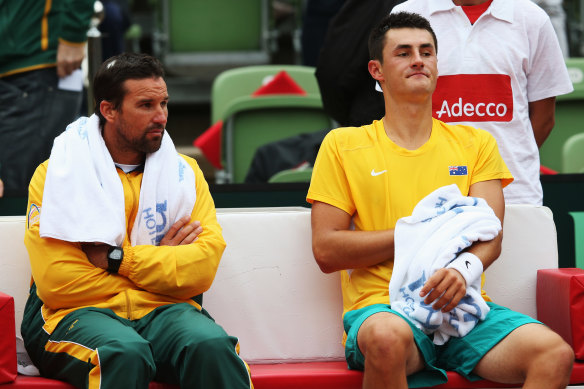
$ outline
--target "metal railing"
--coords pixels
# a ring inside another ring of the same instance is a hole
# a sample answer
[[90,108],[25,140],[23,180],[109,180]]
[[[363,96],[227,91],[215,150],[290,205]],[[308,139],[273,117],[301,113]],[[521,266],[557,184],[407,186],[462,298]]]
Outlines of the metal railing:
[[105,15],[103,5],[99,0],[94,2],[94,14],[91,19],[90,26],[87,35],[88,39],[87,44],[88,83],[87,92],[87,108],[88,116],[92,114],[94,111],[95,106],[93,96],[93,79],[97,70],[102,62],[102,50],[101,33],[98,28],[98,26],[102,21]]

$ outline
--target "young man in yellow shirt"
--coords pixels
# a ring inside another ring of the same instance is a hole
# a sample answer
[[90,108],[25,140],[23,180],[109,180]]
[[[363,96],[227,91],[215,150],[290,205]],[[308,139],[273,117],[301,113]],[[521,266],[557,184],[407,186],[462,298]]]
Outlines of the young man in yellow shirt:
[[[307,200],[312,203],[313,252],[320,267],[326,273],[340,271],[342,282],[346,356],[350,369],[365,369],[363,388],[406,388],[434,385],[446,381],[445,370],[455,370],[471,379],[483,378],[506,383],[525,382],[525,388],[559,388],[567,386],[573,360],[573,351],[559,336],[532,318],[493,304],[483,292],[491,311],[466,337],[451,338],[444,346],[435,346],[431,338],[391,309],[388,289],[394,262],[394,230],[397,220],[410,215],[418,202],[436,189],[455,183],[463,195],[483,198],[502,222],[504,215],[503,187],[513,180],[499,153],[494,138],[485,131],[466,126],[447,125],[432,118],[432,94],[436,87],[437,71],[437,45],[436,38],[427,20],[415,14],[397,13],[384,18],[373,30],[369,42],[370,53],[369,72],[382,88],[385,101],[385,116],[371,125],[332,130],[325,138],[316,161]],[[420,294],[426,304],[444,312],[452,311],[466,294],[466,280],[460,272],[451,268],[443,268],[429,276]],[[501,248],[502,232],[492,240],[474,244],[466,250],[484,270],[498,258]]]

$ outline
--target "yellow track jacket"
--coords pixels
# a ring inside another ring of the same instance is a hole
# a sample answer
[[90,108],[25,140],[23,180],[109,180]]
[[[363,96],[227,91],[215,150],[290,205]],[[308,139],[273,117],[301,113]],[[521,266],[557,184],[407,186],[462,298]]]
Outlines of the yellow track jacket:
[[[125,173],[118,168],[118,174],[123,185],[125,198],[126,234],[123,246],[124,258],[117,275],[112,274],[91,264],[79,244],[39,236],[39,220],[42,209],[42,199],[48,160],[38,167],[30,183],[28,204],[27,227],[25,242],[30,258],[33,280],[37,287],[37,294],[44,304],[42,310],[45,331],[51,333],[63,317],[74,310],[87,307],[110,308],[119,316],[132,320],[143,317],[157,307],[169,304],[186,302],[196,307],[202,308],[191,298],[208,290],[215,276],[225,245],[221,228],[217,221],[214,203],[201,170],[194,159],[183,156],[195,173],[196,183],[196,201],[190,221],[200,220],[203,230],[197,240],[189,245],[169,246],[138,245],[132,247],[128,239],[138,208],[142,172]],[[79,217],[83,217],[83,210],[79,210]]]

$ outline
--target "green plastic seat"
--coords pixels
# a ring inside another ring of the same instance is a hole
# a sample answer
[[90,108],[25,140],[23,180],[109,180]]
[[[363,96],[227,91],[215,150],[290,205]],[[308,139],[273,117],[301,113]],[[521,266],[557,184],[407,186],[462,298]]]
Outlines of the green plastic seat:
[[[319,131],[333,126],[333,122],[323,109],[319,91],[313,68],[295,65],[267,65],[237,68],[226,71],[216,78],[212,88],[212,121],[223,120],[222,145],[222,155],[224,171],[216,175],[217,182],[234,183],[243,183],[254,154],[257,148],[265,144],[304,133]],[[308,94],[304,95],[290,95],[286,94],[251,96],[263,83],[266,77],[273,76],[283,70]]]
[[556,100],[555,123],[553,130],[540,149],[540,154],[541,164],[562,173],[567,173],[563,170],[562,161],[562,150],[563,146],[570,137],[584,131],[582,124],[584,121],[584,111],[582,108],[584,105],[584,58],[567,58],[566,65],[574,88],[573,92],[566,95],[557,96]]
[[312,168],[308,168],[304,169],[289,169],[278,172],[269,179],[268,183],[278,183],[301,182],[310,182],[312,174]]
[[229,67],[256,64],[269,63],[270,57],[268,44],[269,36],[269,0],[218,0],[214,1],[198,0],[162,0],[160,4],[160,19],[163,35],[166,39],[162,48],[164,63],[167,67],[185,73],[193,73],[198,76],[202,69],[224,66]]
[[562,173],[584,173],[584,133],[578,133],[580,134],[572,135],[564,144],[562,150]]
[[233,100],[242,97],[249,97],[263,84],[267,77],[275,75],[283,70],[310,96],[314,96],[320,100],[320,91],[314,74],[316,68],[298,65],[259,65],[255,66],[245,66],[227,70],[218,75],[213,82],[211,93],[211,121],[224,120],[226,117],[226,110]]
[[584,212],[568,212],[573,219],[574,223],[574,235],[575,251],[575,266],[579,268],[584,269]]

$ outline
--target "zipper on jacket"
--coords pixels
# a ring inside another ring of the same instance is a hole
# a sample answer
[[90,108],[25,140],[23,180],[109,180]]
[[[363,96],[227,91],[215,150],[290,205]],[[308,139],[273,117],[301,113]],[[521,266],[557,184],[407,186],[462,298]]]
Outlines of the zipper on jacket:
[[[132,175],[134,175],[135,180],[135,172],[129,172],[123,174],[126,181],[127,186],[129,186],[131,193],[132,201],[132,205],[130,214],[128,217],[128,221],[132,220],[132,229],[133,227],[133,223],[136,219],[136,215],[139,205],[139,194],[137,195],[133,184]],[[125,292],[126,296],[127,312],[127,319],[132,320],[133,318],[133,312],[132,303],[127,289]],[[127,231],[127,235],[131,233],[131,231]]]
[[127,318],[128,320],[132,320],[133,315],[132,314],[132,306],[128,291],[127,290],[124,292],[126,296],[126,300],[127,308],[126,306],[127,314]]
[[[139,205],[139,192],[137,196],[133,183],[131,179],[131,175],[135,172],[128,172],[130,173],[125,173],[125,177],[127,181],[127,183],[130,188],[132,196],[132,209],[130,214],[128,218],[128,221],[132,221],[132,229],[134,226],[133,224],[136,218]],[[129,234],[132,231],[128,231]]]

